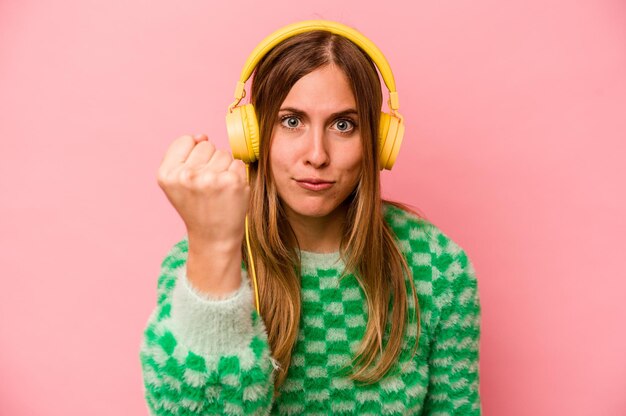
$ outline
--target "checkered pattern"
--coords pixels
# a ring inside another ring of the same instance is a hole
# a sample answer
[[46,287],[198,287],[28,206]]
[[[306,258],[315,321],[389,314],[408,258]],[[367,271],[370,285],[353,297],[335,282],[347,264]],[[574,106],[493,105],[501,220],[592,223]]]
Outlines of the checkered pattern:
[[[478,415],[481,411],[478,386],[478,353],[480,310],[474,269],[463,250],[433,225],[388,205],[386,216],[408,261],[418,293],[422,327],[416,356],[410,357],[416,334],[415,321],[409,323],[399,360],[382,380],[370,385],[354,382],[347,377],[351,360],[364,334],[367,320],[365,296],[355,277],[350,274],[339,279],[344,266],[338,254],[302,253],[302,316],[299,334],[286,380],[276,398],[272,398],[272,362],[263,324],[254,311],[250,311],[252,332],[240,349],[219,353],[194,343],[172,322],[170,298],[177,281],[177,272],[185,263],[186,241],[179,243],[163,263],[163,272],[159,284],[159,301],[147,327],[141,352],[147,402],[152,413],[158,415],[198,415],[202,414],[363,415]],[[410,305],[409,316],[415,317],[415,305]]]

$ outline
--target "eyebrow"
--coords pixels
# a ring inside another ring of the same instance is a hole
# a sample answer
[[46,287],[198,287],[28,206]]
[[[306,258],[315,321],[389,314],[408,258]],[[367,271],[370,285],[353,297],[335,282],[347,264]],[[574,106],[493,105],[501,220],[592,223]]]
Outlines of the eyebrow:
[[[328,118],[335,118],[348,115],[354,115],[358,116],[357,110],[353,108],[349,108],[347,109],[333,113]],[[293,113],[299,116],[306,116],[305,112],[299,109],[292,107],[284,107],[279,109],[279,112],[288,112]]]

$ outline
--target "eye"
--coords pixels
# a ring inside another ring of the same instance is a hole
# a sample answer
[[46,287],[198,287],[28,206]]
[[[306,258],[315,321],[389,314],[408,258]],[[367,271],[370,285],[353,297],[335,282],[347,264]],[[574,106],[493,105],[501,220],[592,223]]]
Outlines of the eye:
[[352,120],[344,119],[338,119],[334,124],[335,128],[340,132],[342,133],[346,133],[351,131],[355,128],[355,124]]
[[289,129],[295,129],[299,127],[301,122],[299,118],[294,116],[285,116],[281,118],[281,125]]

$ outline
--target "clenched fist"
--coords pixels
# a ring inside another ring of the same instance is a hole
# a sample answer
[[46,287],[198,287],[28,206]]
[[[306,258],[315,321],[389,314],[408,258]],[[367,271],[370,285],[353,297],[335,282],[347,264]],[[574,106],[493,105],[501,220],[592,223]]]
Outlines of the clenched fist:
[[178,138],[168,148],[158,171],[158,183],[184,222],[187,229],[189,244],[188,276],[198,287],[214,293],[224,291],[214,284],[210,284],[209,280],[222,281],[215,275],[224,273],[233,275],[231,284],[227,286],[231,289],[236,288],[239,279],[233,276],[235,266],[239,277],[240,249],[244,234],[244,223],[250,196],[250,190],[246,180],[245,164],[241,161],[233,159],[228,152],[217,149],[204,135],[192,136],[187,135]]

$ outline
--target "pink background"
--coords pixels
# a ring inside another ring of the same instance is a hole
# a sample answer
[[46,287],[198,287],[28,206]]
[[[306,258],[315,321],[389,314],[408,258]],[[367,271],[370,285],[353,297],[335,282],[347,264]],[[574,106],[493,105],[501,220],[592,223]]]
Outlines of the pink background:
[[224,116],[245,57],[263,37],[284,24],[317,17],[338,20],[362,31],[384,51],[396,75],[408,134],[394,171],[384,174],[384,195],[414,205],[467,250],[477,270],[483,310],[481,349],[481,393],[486,415],[626,415],[626,285],[624,276],[626,113],[626,6],[622,0],[514,0],[462,0],[451,2],[408,2],[318,1],[296,6],[295,1],[231,2],[145,0],[132,2],[90,1],[36,2],[0,1],[0,251],[0,415],[146,415],[138,356],[141,333],[156,299],[155,288],[161,258],[185,229],[156,184],[156,169],[169,142],[181,134],[205,132],[222,147],[227,145]]

